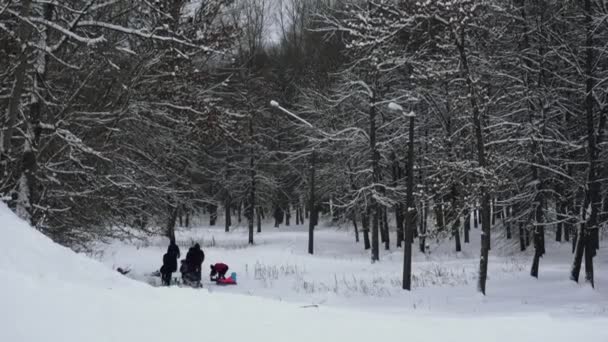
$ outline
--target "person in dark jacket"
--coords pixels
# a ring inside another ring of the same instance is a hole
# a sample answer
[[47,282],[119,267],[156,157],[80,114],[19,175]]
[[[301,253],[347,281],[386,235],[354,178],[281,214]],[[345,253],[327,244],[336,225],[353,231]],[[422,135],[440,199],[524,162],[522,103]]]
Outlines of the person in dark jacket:
[[189,270],[195,273],[198,281],[202,280],[201,279],[201,268],[204,261],[205,256],[198,243],[197,243],[192,247],[190,248],[186,256],[186,262],[188,265]]
[[161,277],[161,281],[163,286],[169,286],[170,284],[173,271],[172,268],[172,257],[168,254],[170,253],[165,253],[163,256],[163,263],[160,269]]
[[229,268],[227,264],[221,263],[217,263],[213,265],[210,265],[211,270],[210,275],[210,280],[212,281],[216,281],[220,279],[225,279],[225,276]]
[[169,264],[171,272],[177,272],[177,269],[178,261],[180,257],[181,256],[179,247],[176,244],[174,239],[171,239],[170,244],[167,249],[167,253],[171,259]]

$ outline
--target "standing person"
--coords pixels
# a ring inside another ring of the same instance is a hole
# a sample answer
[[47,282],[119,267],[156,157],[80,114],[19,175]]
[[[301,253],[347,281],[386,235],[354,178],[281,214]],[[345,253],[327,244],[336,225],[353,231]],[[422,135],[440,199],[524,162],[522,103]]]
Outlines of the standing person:
[[170,253],[165,253],[163,256],[163,263],[160,269],[161,277],[161,282],[163,286],[169,286],[170,284],[173,271],[172,270],[172,257],[168,254]]
[[186,262],[190,270],[196,275],[197,281],[201,281],[201,268],[204,261],[205,256],[198,243],[197,243],[192,247],[190,248],[186,256]]
[[169,264],[171,272],[177,272],[177,269],[178,261],[181,255],[180,250],[176,243],[173,237],[170,241],[170,245],[168,246],[167,253],[171,259]]

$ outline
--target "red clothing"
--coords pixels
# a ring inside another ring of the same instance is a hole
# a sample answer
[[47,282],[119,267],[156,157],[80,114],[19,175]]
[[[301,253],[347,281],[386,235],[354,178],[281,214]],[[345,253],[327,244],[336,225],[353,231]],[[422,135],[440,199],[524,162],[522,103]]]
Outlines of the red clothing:
[[231,277],[227,278],[219,279],[216,281],[218,285],[236,285],[236,281]]
[[214,266],[215,271],[220,274],[226,274],[226,273],[228,270],[228,265],[227,265],[223,263],[216,263]]

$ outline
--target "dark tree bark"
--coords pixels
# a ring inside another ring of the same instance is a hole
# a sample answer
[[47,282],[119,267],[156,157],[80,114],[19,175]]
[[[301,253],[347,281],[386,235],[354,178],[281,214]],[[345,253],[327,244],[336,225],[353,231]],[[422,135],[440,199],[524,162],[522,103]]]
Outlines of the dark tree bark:
[[237,222],[240,224],[242,220],[242,204],[240,201],[237,208]]
[[559,202],[561,201],[556,200],[555,204],[556,214],[557,212],[556,217],[558,222],[556,226],[556,242],[561,242],[562,240],[562,236],[566,234],[564,234],[564,228],[563,230],[565,217],[563,214],[563,204]]
[[[465,32],[464,25],[459,33],[460,37],[456,37],[457,33],[453,31],[454,38],[460,58],[462,76],[466,81],[469,92],[469,99],[473,115],[473,125],[475,136],[477,151],[477,160],[480,167],[486,167],[486,155],[484,142],[482,113],[479,107],[473,76],[468,64],[468,58],[465,46]],[[480,263],[478,285],[478,289],[482,294],[486,295],[486,285],[488,265],[488,259],[490,247],[491,234],[490,230],[491,226],[490,209],[491,199],[489,191],[485,185],[480,186],[481,200],[481,221],[482,229],[480,257]]]
[[[370,153],[370,158],[372,173],[372,184],[378,184],[380,178],[379,169],[379,154],[377,150],[376,133],[376,106],[371,104],[369,111],[369,131]],[[370,201],[372,220],[372,233],[371,260],[374,262],[379,260],[379,225],[380,207],[376,200],[372,197]],[[376,97],[374,93],[369,103],[374,104],[376,101]],[[377,186],[375,186],[376,193],[381,193],[381,189]]]
[[390,250],[390,234],[388,222],[388,210],[385,206],[383,212],[383,223],[385,234],[385,242],[384,240],[385,246],[385,250]]
[[300,215],[299,208],[297,205],[295,208],[296,221],[296,225],[300,225]]
[[375,203],[372,209],[372,213],[371,217],[372,221],[371,243],[372,243],[371,249],[372,251],[371,256],[372,262],[379,261],[379,213],[380,215],[379,204]]
[[183,211],[181,210],[179,210],[179,215],[178,213],[179,221],[179,226],[182,227],[183,225]]
[[309,204],[311,212],[310,217],[309,223],[308,242],[308,253],[312,255],[314,252],[314,229],[317,219],[315,192],[315,151],[313,147],[311,155],[310,168],[310,181],[309,200]]
[[257,211],[256,209],[257,215],[257,233],[261,233],[262,231],[261,227],[261,223],[262,217],[261,219],[262,213],[261,215],[262,211],[260,207],[258,207]]
[[531,269],[531,273],[530,273],[532,277],[538,278],[540,258],[544,255],[545,251],[544,238],[544,225],[543,227],[544,220],[542,210],[542,202],[537,204],[536,213],[536,224],[534,227],[534,244],[535,252]]
[[457,217],[454,222],[452,228],[452,234],[454,238],[455,242],[455,248],[456,252],[461,252],[462,250],[461,240],[460,235],[460,219],[461,218]]
[[413,233],[415,229],[415,221],[416,209],[413,192],[414,184],[414,130],[415,118],[410,115],[409,126],[409,133],[408,154],[407,171],[406,207],[405,220],[406,218],[404,249],[403,278],[403,289],[410,291],[411,289],[412,256]]
[[[254,166],[254,160],[253,129],[253,114],[250,114],[249,119],[248,125],[250,138],[250,166],[250,184],[249,195],[248,212],[248,216],[247,214],[249,232],[248,241],[249,244],[254,244],[254,221],[255,203],[256,181],[256,172]],[[259,215],[259,209],[258,211],[258,230],[261,230],[261,227]]]
[[474,221],[474,228],[478,229],[479,219],[479,212],[477,208],[476,207],[473,211]]
[[464,243],[470,243],[470,238],[471,218],[471,212],[469,211],[467,211],[465,215],[464,224]]
[[168,215],[166,228],[165,233],[168,238],[172,241],[175,241],[175,229],[178,213],[178,209],[179,205],[177,204],[174,205],[170,204],[168,206]]
[[227,196],[227,198],[225,200],[225,232],[229,232],[232,223],[231,220],[231,201],[229,196]]
[[526,234],[523,222],[519,222],[519,229],[520,247],[520,251],[525,251],[526,249],[527,244],[526,243]]
[[495,197],[492,201],[492,219],[491,223],[493,227],[494,226],[496,222],[496,218],[497,210],[496,201]]
[[[15,81],[14,81],[11,94],[8,98],[8,109],[2,137],[2,141],[0,153],[8,155],[12,149],[12,142],[13,132],[18,115],[20,103],[24,88],[28,63],[28,58],[30,54],[30,50],[26,44],[21,45],[23,49],[19,55],[19,62],[14,72]],[[26,21],[22,20],[19,24],[18,31],[19,40],[23,42],[27,42],[31,34],[31,27]],[[31,9],[31,0],[22,0],[21,5],[20,14],[23,19],[29,17]]]
[[191,212],[190,214],[190,209],[186,208],[185,211],[185,224],[186,228],[190,228],[190,218]]
[[379,218],[379,228],[380,238],[380,242],[384,244],[386,243],[386,232],[384,224],[385,220],[384,219],[384,207],[380,207]]
[[210,214],[209,221],[209,225],[211,226],[215,226],[217,219],[217,209],[218,209],[217,205],[213,204],[211,204],[208,206],[209,214]]
[[[401,203],[397,203],[395,206],[395,211],[396,233],[397,231],[396,240],[396,246],[401,247],[404,238],[403,229],[403,207]],[[392,170],[393,186],[396,186],[398,182],[402,177],[402,171],[400,167],[398,161],[394,152],[391,153],[392,166]]]
[[369,213],[365,213],[367,214],[362,215],[362,225],[363,229],[364,245],[364,249],[367,250],[371,248],[369,232],[369,225],[370,217]]
[[443,203],[440,203],[435,205],[435,212],[436,224],[438,228],[439,231],[444,231],[445,229],[445,220],[443,207]]
[[575,255],[571,273],[571,279],[578,282],[582,259],[583,251],[585,258],[585,280],[589,282],[594,288],[594,280],[593,259],[599,244],[599,237],[598,214],[600,210],[601,200],[601,183],[598,174],[598,159],[599,153],[597,145],[597,134],[594,125],[594,95],[593,93],[595,85],[594,70],[594,34],[595,30],[592,15],[592,9],[591,0],[584,0],[584,6],[585,24],[586,28],[585,65],[586,89],[585,105],[588,155],[589,166],[588,167],[586,203],[582,210],[586,211],[589,204],[591,208],[587,222],[582,225],[578,235],[578,243],[576,244]]
[[512,222],[511,218],[510,209],[509,207],[506,207],[505,212],[505,216],[503,220],[504,224],[505,222],[506,230],[506,235],[507,239],[512,239]]
[[[354,228],[355,236],[356,243],[359,243],[360,240],[359,235],[358,227],[357,222],[357,218],[355,212],[353,212],[351,216],[351,217],[353,224]],[[357,210],[356,207],[355,210]]]

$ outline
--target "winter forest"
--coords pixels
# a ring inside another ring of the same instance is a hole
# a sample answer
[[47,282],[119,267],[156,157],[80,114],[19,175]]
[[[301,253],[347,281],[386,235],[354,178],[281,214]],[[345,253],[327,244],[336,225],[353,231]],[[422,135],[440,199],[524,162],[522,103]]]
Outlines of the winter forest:
[[[101,243],[154,235],[163,247],[176,240],[184,256],[198,227],[206,227],[207,248],[222,245],[219,236],[229,237],[237,247],[223,250],[217,260],[257,247],[252,264],[279,232],[283,238],[302,237],[296,252],[306,258],[322,258],[324,253],[341,254],[328,243],[336,234],[348,249],[365,258],[365,273],[390,265],[393,287],[413,295],[421,282],[415,268],[432,259],[439,244],[446,258],[457,267],[465,254],[475,276],[465,287],[491,297],[496,271],[491,262],[507,255],[521,261],[522,282],[541,280],[545,258],[561,253],[558,281],[568,292],[589,291],[577,304],[600,300],[608,311],[608,293],[602,291],[603,246],[608,226],[608,5],[602,0],[94,0],[0,0],[0,195],[8,209],[58,244],[89,255]],[[159,250],[153,261],[159,266],[163,251]],[[246,275],[236,261],[229,267]]]

